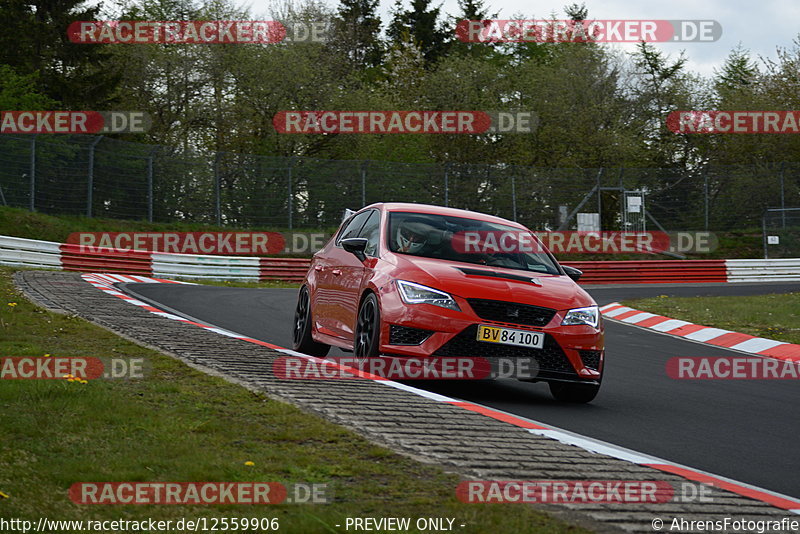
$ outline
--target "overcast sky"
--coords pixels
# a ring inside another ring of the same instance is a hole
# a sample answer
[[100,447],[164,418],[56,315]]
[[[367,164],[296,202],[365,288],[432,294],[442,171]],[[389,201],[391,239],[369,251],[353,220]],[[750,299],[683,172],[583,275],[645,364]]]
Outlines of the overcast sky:
[[[722,38],[712,43],[658,43],[658,47],[675,58],[684,49],[689,59],[689,69],[704,75],[712,75],[714,68],[720,67],[731,50],[740,43],[754,56],[776,57],[776,47],[791,48],[800,31],[800,0],[673,0],[667,1],[641,0],[637,2],[629,0],[585,0],[590,19],[617,19],[716,20],[722,25]],[[499,12],[499,18],[512,18],[514,14],[523,13],[526,18],[547,19],[555,10],[557,18],[566,18],[563,12],[563,6],[579,0],[564,0],[553,2],[538,0],[487,0],[490,13]],[[269,11],[270,0],[234,0],[241,6],[250,6],[252,15],[266,15]],[[380,0],[380,11],[385,26],[395,0]],[[458,0],[439,0],[445,13],[455,15],[458,11]],[[322,0],[333,6],[338,5],[338,0]],[[616,45],[630,50],[633,45]],[[408,5],[411,0],[404,0],[404,5]]]

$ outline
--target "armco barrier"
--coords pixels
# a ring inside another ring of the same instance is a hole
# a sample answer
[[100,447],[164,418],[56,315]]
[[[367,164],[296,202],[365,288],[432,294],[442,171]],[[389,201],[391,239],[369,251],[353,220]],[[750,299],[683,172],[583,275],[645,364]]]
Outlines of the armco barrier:
[[728,282],[752,282],[761,281],[767,278],[772,281],[800,281],[800,259],[794,258],[789,259],[742,259],[726,260],[727,278]]
[[678,282],[682,283],[727,282],[726,260],[635,260],[628,261],[562,262],[585,272],[580,283],[585,284],[644,283],[669,283]]
[[60,249],[61,263],[64,270],[87,272],[104,272],[116,274],[136,274],[148,276],[152,274],[151,261],[151,253],[142,251],[126,251],[107,249],[90,250],[86,247],[72,244],[61,244]]
[[152,268],[154,276],[170,278],[225,279],[260,280],[260,259],[254,257],[228,256],[191,255],[164,253],[154,252],[152,256]]
[[[104,272],[114,274],[135,274],[171,278],[260,281],[269,280],[302,281],[310,262],[303,258],[268,258],[177,254],[109,249],[86,249],[76,245],[0,236],[0,264],[18,267],[60,269],[85,272]],[[775,259],[771,260],[743,259],[739,260],[672,260],[563,262],[584,271],[581,284],[682,283],[778,281],[800,281],[800,259]]]

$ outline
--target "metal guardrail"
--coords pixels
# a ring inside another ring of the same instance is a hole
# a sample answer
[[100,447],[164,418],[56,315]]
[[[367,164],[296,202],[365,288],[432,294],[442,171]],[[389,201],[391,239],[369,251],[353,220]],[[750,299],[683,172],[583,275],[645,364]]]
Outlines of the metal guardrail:
[[[302,281],[309,266],[310,260],[301,258],[275,258],[176,254],[155,252],[89,248],[78,245],[0,236],[0,264],[14,267],[59,269],[84,272],[98,272],[122,274],[142,274],[171,278],[259,281],[266,280]],[[768,281],[800,281],[800,258],[789,259],[677,260],[608,261],[563,262],[584,271],[581,284],[739,282]]]

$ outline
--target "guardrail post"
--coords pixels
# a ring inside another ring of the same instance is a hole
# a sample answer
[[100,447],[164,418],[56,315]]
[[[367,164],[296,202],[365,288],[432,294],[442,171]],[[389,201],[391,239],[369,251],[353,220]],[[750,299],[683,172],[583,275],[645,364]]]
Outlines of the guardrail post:
[[35,211],[35,187],[36,165],[36,139],[38,134],[34,134],[31,140],[30,157],[30,166],[29,173],[30,171],[29,204],[29,210],[33,212]]
[[93,190],[94,170],[95,148],[98,143],[102,140],[103,136],[101,135],[96,137],[90,145],[89,150],[88,175],[87,178],[87,211],[86,209],[87,217],[91,218],[93,215],[92,211],[93,207]]

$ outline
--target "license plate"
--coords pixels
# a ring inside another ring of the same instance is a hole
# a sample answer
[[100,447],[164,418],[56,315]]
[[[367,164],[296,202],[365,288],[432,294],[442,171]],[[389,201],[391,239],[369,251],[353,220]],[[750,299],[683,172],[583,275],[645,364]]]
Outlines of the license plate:
[[487,342],[541,349],[544,343],[544,333],[536,332],[483,325],[479,325],[477,337],[477,341]]

